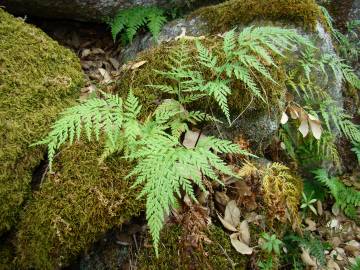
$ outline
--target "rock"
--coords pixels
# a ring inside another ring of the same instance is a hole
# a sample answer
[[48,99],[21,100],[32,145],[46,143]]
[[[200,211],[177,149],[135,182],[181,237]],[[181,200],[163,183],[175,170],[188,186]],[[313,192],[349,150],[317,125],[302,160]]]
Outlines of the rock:
[[[119,10],[131,8],[137,6],[151,6],[156,5],[165,8],[169,8],[184,7],[194,0],[189,1],[179,0],[170,1],[166,0],[120,0],[76,0],[72,1],[64,0],[0,0],[0,5],[5,6],[9,12],[15,13],[19,15],[27,15],[39,17],[51,18],[68,19],[84,21],[93,21],[100,22],[104,21],[105,17],[114,15]],[[197,0],[200,2],[204,0]]]
[[11,228],[17,222],[18,214],[30,195],[32,176],[34,170],[45,157],[45,147],[30,147],[30,143],[34,143],[46,135],[59,112],[74,102],[83,83],[83,75],[78,58],[69,50],[59,45],[38,28],[25,23],[21,20],[13,17],[0,8],[0,127],[0,235]]
[[[273,1],[268,0],[262,1],[232,0],[218,5],[205,7],[195,11],[185,18],[176,20],[165,25],[160,33],[158,41],[160,45],[155,44],[150,34],[135,39],[133,43],[126,48],[123,53],[123,61],[133,60],[143,50],[143,55],[154,53],[150,48],[168,47],[176,38],[185,32],[186,36],[207,36],[219,34],[236,27],[240,29],[250,24],[255,25],[272,25],[296,28],[298,32],[315,40],[316,46],[320,48],[322,53],[335,53],[330,36],[321,24],[322,20],[322,14],[315,2],[311,0],[293,1],[285,1],[281,0]],[[233,118],[237,120],[230,125],[209,125],[202,130],[206,134],[211,134],[229,139],[234,139],[239,135],[239,131],[248,139],[255,150],[260,151],[268,146],[271,139],[279,128],[281,115],[285,108],[285,86],[280,83],[277,91],[269,90],[269,98],[271,102],[267,108],[261,108],[257,105],[252,104],[239,97],[234,97],[232,105],[237,101],[247,105],[234,111]],[[328,84],[320,75],[318,82],[319,86],[328,90],[329,94],[342,106],[342,94],[341,89],[342,85],[340,77],[329,72]],[[158,65],[149,62],[149,68],[154,68],[161,70]],[[139,56],[136,61],[145,59],[149,61],[148,58]]]

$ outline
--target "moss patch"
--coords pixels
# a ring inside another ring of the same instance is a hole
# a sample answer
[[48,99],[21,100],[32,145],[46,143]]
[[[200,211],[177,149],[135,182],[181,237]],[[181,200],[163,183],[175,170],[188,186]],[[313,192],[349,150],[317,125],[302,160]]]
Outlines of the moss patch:
[[[181,226],[167,226],[162,233],[161,244],[159,250],[159,256],[157,259],[152,248],[143,248],[137,257],[138,263],[138,269],[156,270],[161,269],[167,270],[168,269],[240,269],[245,269],[248,262],[248,257],[240,255],[231,245],[229,237],[222,229],[216,226],[211,226],[208,233],[212,243],[204,245],[204,251],[206,252],[207,256],[200,252],[192,252],[191,257],[185,258],[181,255],[179,241],[181,233]],[[229,257],[233,262],[235,267],[232,267]]]
[[133,179],[124,179],[132,166],[119,157],[111,157],[104,164],[98,165],[98,158],[101,154],[102,148],[97,144],[91,144],[77,143],[79,144],[64,149],[54,163],[54,175],[50,175],[43,184],[40,191],[35,194],[33,199],[27,206],[18,227],[17,242],[17,252],[20,265],[22,269],[34,268],[39,269],[55,269],[61,266],[67,265],[72,258],[88,247],[104,233],[111,228],[122,223],[143,209],[143,202],[135,199],[139,191],[130,188]]
[[215,33],[227,31],[235,26],[248,24],[257,19],[264,20],[281,20],[288,21],[299,24],[308,29],[313,30],[315,27],[316,21],[324,19],[321,11],[315,0],[234,0],[230,0],[218,5],[210,6],[198,9],[189,16],[192,17],[200,17],[206,22],[210,33]]
[[8,14],[0,8],[0,120],[0,234],[9,229],[15,222],[19,211],[25,199],[29,193],[32,171],[39,163],[43,159],[44,149],[28,147],[30,144],[40,139],[47,133],[57,114],[74,100],[75,94],[84,81],[79,61],[71,51],[62,47],[56,42],[52,40],[40,30]]

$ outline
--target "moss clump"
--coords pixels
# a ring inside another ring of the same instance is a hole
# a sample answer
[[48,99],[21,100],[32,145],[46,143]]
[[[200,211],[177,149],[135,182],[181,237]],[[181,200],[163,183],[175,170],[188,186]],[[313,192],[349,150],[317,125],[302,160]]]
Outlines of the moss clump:
[[[181,236],[181,226],[174,225],[169,227],[167,227],[163,230],[161,240],[161,245],[159,249],[159,256],[157,259],[152,248],[143,248],[138,255],[138,269],[156,270],[179,269],[245,269],[248,262],[248,257],[239,254],[232,246],[228,235],[220,228],[216,226],[211,226],[209,229],[208,235],[212,243],[204,245],[204,250],[207,255],[206,257],[203,252],[191,252],[191,258],[182,256],[181,247],[179,243],[179,240]],[[234,265],[232,267],[230,259],[231,259]]]
[[39,191],[34,194],[33,198],[27,205],[19,223],[16,244],[19,264],[21,269],[54,269],[67,265],[72,258],[88,247],[104,233],[113,227],[121,224],[132,216],[143,210],[143,202],[136,199],[138,191],[130,188],[132,183],[131,179],[124,179],[131,168],[131,164],[126,162],[120,157],[110,157],[104,164],[98,165],[98,159],[102,150],[98,144],[90,144],[79,143],[63,150],[55,161],[54,168],[55,174],[49,175]]
[[0,234],[10,229],[16,221],[20,209],[24,201],[29,194],[32,171],[40,162],[43,158],[44,148],[32,148],[28,146],[43,137],[48,131],[50,126],[60,111],[67,107],[74,98],[76,91],[83,83],[83,77],[80,64],[75,54],[59,45],[40,30],[8,14],[0,8],[0,120]]
[[198,9],[189,16],[192,17],[200,17],[206,22],[208,29],[206,30],[211,33],[215,33],[227,31],[235,26],[248,24],[257,19],[264,20],[282,20],[300,24],[304,27],[313,30],[318,20],[323,21],[323,16],[321,11],[315,0],[234,0],[230,0],[218,5],[210,6]]

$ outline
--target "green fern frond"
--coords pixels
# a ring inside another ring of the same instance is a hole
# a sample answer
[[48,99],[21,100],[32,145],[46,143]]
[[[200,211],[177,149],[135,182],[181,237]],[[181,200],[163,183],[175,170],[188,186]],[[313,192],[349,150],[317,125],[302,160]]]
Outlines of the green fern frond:
[[144,7],[140,6],[132,8],[129,9],[121,10],[115,15],[113,19],[108,22],[110,26],[113,39],[115,41],[117,37],[120,32],[125,31],[125,41],[131,42],[133,38],[139,29],[146,25],[156,40],[158,36],[162,27],[166,23],[166,18],[163,10],[157,7]]
[[91,140],[92,135],[95,135],[96,140],[98,140],[101,132],[105,134],[108,139],[114,144],[120,129],[123,123],[123,116],[122,99],[117,96],[108,95],[103,99],[94,98],[76,106],[68,109],[61,114],[61,118],[55,122],[50,133],[42,140],[33,145],[37,145],[44,144],[48,146],[48,154],[50,171],[51,169],[55,153],[65,142],[73,143],[75,138],[79,140],[82,132],[84,130],[88,140]]
[[316,180],[317,180],[328,188],[331,194],[335,198],[336,204],[339,208],[343,210],[345,214],[351,218],[356,219],[358,218],[356,212],[356,208],[360,206],[360,192],[352,188],[345,186],[338,178],[334,177],[329,177],[327,173],[324,169],[318,169],[313,171]]

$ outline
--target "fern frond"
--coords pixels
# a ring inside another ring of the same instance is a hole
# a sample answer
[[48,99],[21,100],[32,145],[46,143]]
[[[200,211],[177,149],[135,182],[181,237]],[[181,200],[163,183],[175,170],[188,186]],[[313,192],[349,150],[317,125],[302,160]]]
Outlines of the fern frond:
[[355,144],[353,148],[350,149],[356,154],[359,165],[360,163],[360,144]]
[[329,177],[327,173],[324,169],[318,169],[312,172],[315,174],[315,179],[324,185],[329,189],[330,193],[335,199],[336,203],[339,207],[345,214],[351,218],[356,219],[358,218],[356,212],[356,208],[360,206],[360,192],[352,188],[345,186],[338,178],[334,177]]
[[33,145],[47,144],[48,150],[49,167],[51,169],[55,153],[60,147],[63,144],[67,141],[71,144],[73,144],[75,137],[78,141],[84,129],[86,136],[89,141],[94,133],[96,140],[98,140],[101,132],[103,132],[110,141],[114,144],[120,129],[123,123],[123,117],[122,100],[119,96],[107,95],[105,99],[94,98],[76,106],[68,109],[61,114],[61,118],[56,121],[47,137]]
[[146,7],[138,6],[140,7],[129,8],[131,9],[120,10],[108,24],[110,25],[113,39],[115,41],[117,37],[120,32],[125,31],[125,40],[131,42],[133,38],[139,29],[144,26],[148,27],[155,40],[157,39],[160,32],[161,28],[166,22],[166,18],[163,10],[157,7]]

